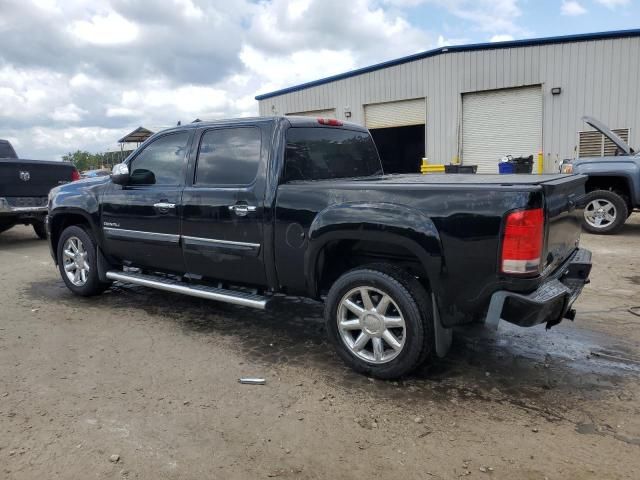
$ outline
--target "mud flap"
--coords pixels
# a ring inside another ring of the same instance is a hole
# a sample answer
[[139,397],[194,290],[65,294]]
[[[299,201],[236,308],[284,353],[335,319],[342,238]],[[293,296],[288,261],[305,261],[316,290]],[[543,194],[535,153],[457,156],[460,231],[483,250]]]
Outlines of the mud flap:
[[432,292],[433,317],[434,327],[435,347],[436,355],[440,358],[444,358],[449,351],[452,343],[453,331],[452,329],[443,327],[441,323],[435,296]]
[[100,248],[101,247],[97,247],[96,258],[99,281],[107,283],[112,281],[107,278],[106,273],[113,268],[108,261]]

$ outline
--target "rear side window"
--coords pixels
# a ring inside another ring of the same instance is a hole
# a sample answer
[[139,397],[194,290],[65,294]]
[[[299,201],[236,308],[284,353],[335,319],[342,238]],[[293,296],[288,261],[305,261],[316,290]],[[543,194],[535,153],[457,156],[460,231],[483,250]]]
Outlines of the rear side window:
[[261,133],[258,128],[250,127],[240,127],[211,130],[204,133],[200,144],[195,177],[195,185],[246,185],[252,183],[256,176],[260,161],[261,149]]
[[377,151],[369,134],[365,132],[344,129],[330,128],[290,128],[287,133],[287,139],[285,159],[285,181],[300,180],[316,180],[353,177],[376,175],[382,173],[381,163]]

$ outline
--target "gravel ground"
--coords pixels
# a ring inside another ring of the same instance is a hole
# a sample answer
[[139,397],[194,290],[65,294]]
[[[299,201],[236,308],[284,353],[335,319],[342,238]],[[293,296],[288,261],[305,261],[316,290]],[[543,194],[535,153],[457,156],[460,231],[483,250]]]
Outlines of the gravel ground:
[[[595,263],[591,281],[579,301],[577,319],[546,331],[543,326],[523,330],[502,324],[496,334],[479,329],[457,333],[450,356],[399,382],[374,381],[347,370],[326,343],[320,304],[292,298],[278,299],[272,312],[262,312],[119,284],[98,298],[75,298],[64,286],[51,262],[46,243],[36,239],[31,228],[17,227],[0,236],[0,478],[21,479],[46,478],[154,479],[355,478],[454,479],[460,477],[506,479],[638,479],[640,461],[640,319],[628,310],[640,304],[640,218],[635,217],[616,237],[583,236],[583,245],[593,250]],[[263,376],[268,380],[265,386],[239,385],[240,376]]]

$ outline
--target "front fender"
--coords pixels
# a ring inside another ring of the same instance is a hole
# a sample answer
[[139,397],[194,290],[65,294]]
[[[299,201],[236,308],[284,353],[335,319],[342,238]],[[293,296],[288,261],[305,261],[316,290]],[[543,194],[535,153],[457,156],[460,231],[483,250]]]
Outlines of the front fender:
[[55,224],[56,220],[63,216],[72,215],[81,216],[89,225],[98,243],[101,244],[102,235],[99,228],[100,202],[101,194],[104,189],[109,183],[108,179],[88,179],[75,182],[53,189],[49,195],[48,210],[51,224]]
[[315,297],[317,293],[319,280],[318,259],[322,250],[329,242],[337,240],[365,240],[382,242],[402,246],[417,257],[425,269],[432,287],[436,286],[435,280],[442,267],[442,248],[439,234],[433,222],[419,211],[406,206],[387,203],[344,203],[328,207],[319,213],[310,226],[308,234],[308,248],[305,254],[305,277],[309,283],[308,287]]
[[578,173],[587,175],[591,177],[620,177],[626,179],[631,195],[631,200],[633,205],[637,205],[640,201],[640,184],[638,180],[640,177],[640,167],[637,162],[631,159],[633,157],[616,157],[616,160],[609,160],[603,161],[593,160],[576,163],[574,167],[574,173]]

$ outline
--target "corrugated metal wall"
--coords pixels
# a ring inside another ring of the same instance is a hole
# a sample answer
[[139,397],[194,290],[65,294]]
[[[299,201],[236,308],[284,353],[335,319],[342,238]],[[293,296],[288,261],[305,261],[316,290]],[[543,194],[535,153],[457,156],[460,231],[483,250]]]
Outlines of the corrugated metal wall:
[[[543,90],[543,144],[546,171],[555,171],[557,162],[574,156],[578,140],[578,132],[586,128],[580,119],[584,114],[596,117],[612,128],[629,128],[631,146],[640,147],[640,85],[640,38],[635,37],[488,50],[446,53],[332,82],[259,101],[260,115],[271,115],[273,106],[278,114],[300,111],[336,108],[337,117],[343,119],[345,109],[353,112],[350,121],[365,125],[363,105],[368,104],[426,97],[427,109],[427,155],[433,163],[448,163],[459,155],[462,100],[461,93],[540,84]],[[550,95],[552,87],[562,87],[561,95]]]

